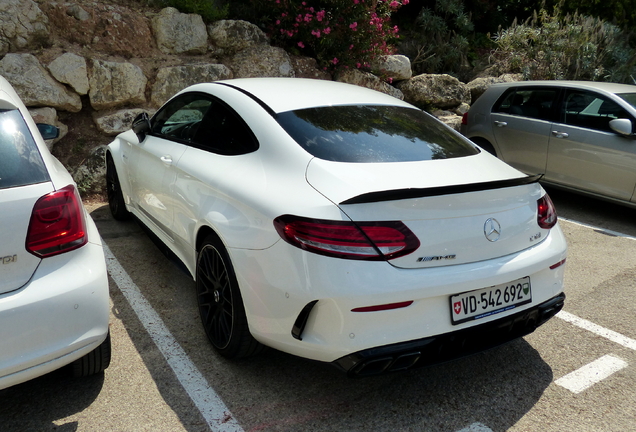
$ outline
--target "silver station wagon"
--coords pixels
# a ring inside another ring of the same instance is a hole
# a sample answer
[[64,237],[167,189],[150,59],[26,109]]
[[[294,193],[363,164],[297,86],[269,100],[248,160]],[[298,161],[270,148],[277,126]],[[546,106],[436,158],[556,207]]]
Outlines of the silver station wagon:
[[528,174],[543,174],[543,183],[617,202],[624,205],[636,207],[636,141],[634,131],[636,123],[636,86],[610,83],[574,81],[528,81],[492,85],[475,103],[463,119],[461,132],[467,137],[480,146],[516,168]]

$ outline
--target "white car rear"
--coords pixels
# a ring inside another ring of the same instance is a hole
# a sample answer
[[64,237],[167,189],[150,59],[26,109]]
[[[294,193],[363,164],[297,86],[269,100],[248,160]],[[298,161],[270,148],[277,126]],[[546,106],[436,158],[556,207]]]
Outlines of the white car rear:
[[131,213],[151,229],[184,263],[196,280],[201,317],[210,341],[223,356],[240,357],[258,353],[259,343],[307,358],[331,363],[354,375],[366,375],[438,362],[487,348],[527,334],[558,312],[564,303],[563,278],[566,244],[552,204],[535,177],[528,177],[477,147],[417,108],[381,93],[339,83],[294,79],[242,79],[192,86],[174,97],[150,121],[142,118],[110,144],[107,156],[111,210],[118,219]]
[[105,262],[100,238],[94,223],[84,209],[72,178],[60,163],[49,153],[36,126],[21,101],[5,79],[0,76],[0,209],[3,215],[0,227],[0,343],[0,389],[20,383],[72,363],[73,375],[82,376],[104,371],[110,361],[109,316],[109,297]]

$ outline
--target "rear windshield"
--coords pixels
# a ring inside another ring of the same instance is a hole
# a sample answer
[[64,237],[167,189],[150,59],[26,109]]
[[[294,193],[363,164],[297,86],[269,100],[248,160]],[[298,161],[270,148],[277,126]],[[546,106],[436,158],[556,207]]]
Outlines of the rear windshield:
[[3,189],[48,181],[49,177],[39,151],[23,118],[18,110],[0,110],[0,189]]
[[459,137],[432,117],[416,109],[392,106],[341,106],[313,108],[286,112],[278,114],[277,120],[290,136],[308,152],[314,156],[328,161],[369,163],[376,162],[395,162],[418,161],[462,157],[476,154],[480,151]]

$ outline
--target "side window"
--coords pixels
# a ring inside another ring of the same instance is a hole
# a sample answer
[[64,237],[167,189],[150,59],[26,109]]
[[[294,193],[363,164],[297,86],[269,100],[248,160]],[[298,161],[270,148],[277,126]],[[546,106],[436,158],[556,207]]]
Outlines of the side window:
[[198,129],[201,125],[203,118],[209,110],[213,103],[209,96],[198,93],[188,93],[173,100],[165,106],[153,117],[151,134],[178,141],[191,142],[196,134]]
[[193,139],[200,148],[222,155],[239,155],[249,153],[258,149],[258,142],[255,136],[249,127],[236,112],[224,103],[220,101],[215,101],[207,113],[197,130]]
[[529,89],[523,88],[509,90],[498,103],[494,105],[493,112],[502,113],[531,118],[545,120],[550,120],[553,106],[559,89],[533,88]]
[[605,97],[591,92],[576,90],[568,90],[565,95],[564,101],[561,108],[560,119],[561,122],[569,125],[610,132],[609,121],[619,118],[630,118],[627,112],[619,105],[615,102]]

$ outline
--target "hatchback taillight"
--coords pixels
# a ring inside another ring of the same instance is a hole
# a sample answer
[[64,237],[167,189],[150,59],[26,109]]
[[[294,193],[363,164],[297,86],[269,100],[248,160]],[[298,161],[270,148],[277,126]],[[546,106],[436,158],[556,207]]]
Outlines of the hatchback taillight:
[[305,250],[323,255],[347,259],[368,260],[388,260],[411,253],[419,247],[420,243],[416,236],[401,222],[397,221],[379,222],[357,222],[318,220],[286,215],[275,219],[274,224],[280,236],[290,244]]
[[32,212],[26,240],[26,250],[39,257],[48,257],[76,249],[87,243],[86,225],[80,198],[74,186],[71,185],[41,197],[36,203]]
[[461,124],[466,126],[467,124],[468,126],[468,113],[464,113],[462,117],[462,119]]
[[537,221],[539,226],[544,229],[550,229],[556,225],[557,221],[557,215],[556,210],[549,196],[546,193],[542,198],[538,200],[538,212]]

